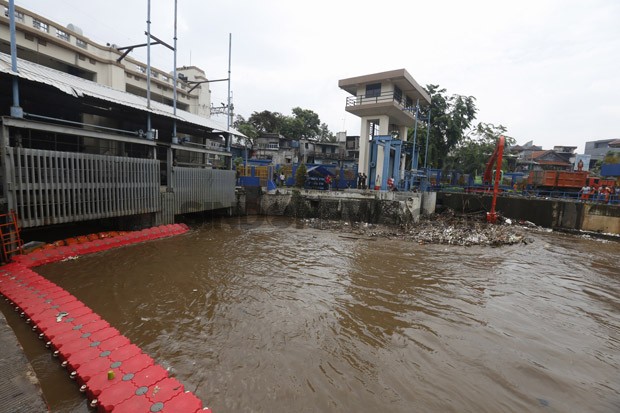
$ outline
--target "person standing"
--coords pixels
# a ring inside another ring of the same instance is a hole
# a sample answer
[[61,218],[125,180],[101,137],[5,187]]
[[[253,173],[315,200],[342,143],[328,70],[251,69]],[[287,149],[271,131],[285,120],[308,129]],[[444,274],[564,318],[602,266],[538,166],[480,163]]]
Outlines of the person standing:
[[330,189],[331,184],[332,180],[331,179],[331,175],[328,174],[325,178],[325,189],[328,190]]

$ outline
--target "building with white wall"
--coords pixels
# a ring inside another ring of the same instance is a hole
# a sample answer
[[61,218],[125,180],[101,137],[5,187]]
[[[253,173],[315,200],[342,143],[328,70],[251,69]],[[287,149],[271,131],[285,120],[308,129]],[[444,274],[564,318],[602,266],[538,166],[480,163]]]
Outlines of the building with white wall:
[[[127,45],[101,45],[86,37],[80,28],[72,24],[65,26],[16,5],[15,10],[17,54],[19,58],[27,60],[122,91],[145,97],[147,93],[147,81],[146,64],[135,59],[128,55],[120,59],[124,52],[116,49]],[[209,117],[211,98],[208,83],[196,86],[187,82],[208,80],[203,70],[194,66],[178,68],[179,77],[187,80],[177,80],[177,108],[204,117]],[[172,106],[174,83],[172,73],[151,66],[151,100]],[[0,18],[0,52],[10,54],[10,39],[8,9],[8,1],[0,0],[4,10]],[[172,51],[170,60],[172,64]]]
[[[352,95],[346,99],[345,110],[361,118],[361,125],[359,143],[359,171],[368,174],[369,170],[370,142],[374,136],[387,136],[391,135],[402,140],[406,140],[408,129],[414,126],[416,119],[416,105],[425,106],[430,104],[430,96],[404,68],[390,71],[360,76],[339,80],[339,87]],[[379,171],[383,169],[383,148],[379,148],[378,163],[375,168]]]

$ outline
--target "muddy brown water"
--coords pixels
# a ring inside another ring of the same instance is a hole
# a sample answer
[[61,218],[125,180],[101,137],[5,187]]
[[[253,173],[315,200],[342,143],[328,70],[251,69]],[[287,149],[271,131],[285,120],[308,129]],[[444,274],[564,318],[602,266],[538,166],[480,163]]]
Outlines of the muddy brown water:
[[[533,244],[496,248],[419,245],[399,240],[361,239],[332,232],[301,228],[289,219],[247,220],[231,219],[208,224],[183,236],[127,247],[38,268],[38,272],[73,293],[165,367],[217,412],[620,412],[620,244],[552,233],[532,232]],[[85,399],[39,341],[17,321],[13,320],[54,412],[88,412]]]

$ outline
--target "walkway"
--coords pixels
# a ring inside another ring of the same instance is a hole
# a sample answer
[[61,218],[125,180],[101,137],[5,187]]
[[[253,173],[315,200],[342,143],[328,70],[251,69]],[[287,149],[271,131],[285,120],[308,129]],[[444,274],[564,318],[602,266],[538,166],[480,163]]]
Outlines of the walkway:
[[37,378],[16,337],[13,331],[7,322],[4,314],[0,311],[0,347],[2,350],[0,360],[0,413],[19,413],[46,412],[48,409],[44,400]]

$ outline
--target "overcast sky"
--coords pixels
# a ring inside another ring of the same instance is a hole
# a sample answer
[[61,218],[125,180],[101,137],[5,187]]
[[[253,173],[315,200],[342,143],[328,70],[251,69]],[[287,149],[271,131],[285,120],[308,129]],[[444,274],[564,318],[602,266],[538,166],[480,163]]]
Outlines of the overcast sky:
[[[332,0],[294,1],[290,0],[224,1],[178,0],[178,66],[193,65],[201,67],[210,79],[226,78],[228,66],[228,34],[232,33],[232,87],[235,112],[247,118],[254,111],[270,110],[289,115],[295,106],[315,111],[334,133],[345,129],[350,134],[359,134],[360,120],[344,111],[347,93],[337,88],[339,79],[405,67],[421,85],[437,84],[447,89],[448,93],[474,96],[479,110],[476,121],[503,124],[520,145],[531,140],[547,149],[555,145],[577,145],[581,153],[585,141],[620,137],[620,0],[532,0],[510,1],[454,0],[400,1]],[[15,0],[17,4],[65,25],[72,23],[82,28],[84,35],[100,43],[113,43],[119,46],[145,42],[147,0]],[[152,0],[151,31],[156,36],[172,44],[174,0]],[[152,48],[153,66],[172,71],[173,53],[160,46]],[[226,101],[226,82],[212,84],[212,102],[217,105]],[[144,51],[132,53],[133,57],[146,60]]]

